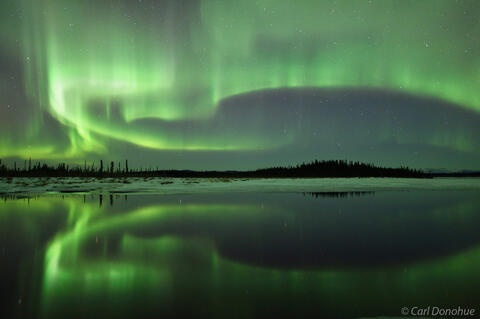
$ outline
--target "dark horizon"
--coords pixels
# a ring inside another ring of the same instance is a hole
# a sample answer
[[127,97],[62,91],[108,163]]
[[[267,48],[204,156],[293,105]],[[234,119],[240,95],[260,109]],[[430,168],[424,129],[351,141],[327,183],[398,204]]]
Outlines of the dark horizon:
[[182,170],[153,168],[132,168],[126,159],[124,163],[111,161],[107,162],[101,160],[96,166],[94,162],[89,166],[85,160],[83,167],[79,165],[71,166],[65,163],[59,163],[56,167],[30,160],[24,162],[23,168],[14,162],[13,166],[6,166],[0,159],[0,177],[95,177],[99,178],[110,177],[124,178],[131,177],[208,177],[247,178],[280,178],[285,177],[300,178],[325,177],[433,177],[429,173],[403,166],[396,168],[377,166],[370,163],[362,163],[358,161],[336,160],[316,160],[288,166],[278,166],[245,171],[233,170],[192,170],[186,169]]
[[[181,168],[170,168],[157,165],[136,165],[127,159],[110,161],[101,159],[87,160],[83,160],[81,164],[77,161],[73,162],[65,161],[49,161],[32,159],[16,158],[10,158],[4,159],[0,158],[0,172],[2,166],[9,171],[14,171],[15,166],[18,171],[28,171],[29,167],[46,166],[50,169],[55,169],[61,166],[69,167],[72,170],[90,168],[94,167],[98,171],[101,161],[103,161],[105,173],[113,161],[116,172],[120,166],[123,172],[125,169],[126,160],[131,171],[142,171],[146,172],[153,171],[171,171],[212,172],[248,172],[277,167],[285,167],[289,168],[297,166],[301,163],[311,163],[305,161],[283,165],[260,166],[252,169],[196,169],[187,167]],[[451,175],[466,176],[470,175],[475,176],[480,174],[480,169],[449,169],[442,167],[429,167],[425,168],[403,165],[395,166],[383,165],[373,162],[367,162],[355,160],[341,159],[318,159],[310,161],[328,162],[335,161],[359,163],[370,165],[377,167],[390,168],[400,168],[405,167],[409,169],[422,172],[435,176],[446,176]]]

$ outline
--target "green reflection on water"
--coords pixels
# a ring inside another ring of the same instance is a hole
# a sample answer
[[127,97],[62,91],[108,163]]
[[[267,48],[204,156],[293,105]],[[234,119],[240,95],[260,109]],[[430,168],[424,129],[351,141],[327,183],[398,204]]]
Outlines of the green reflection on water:
[[[465,195],[435,202],[422,195],[422,205],[412,199],[413,204],[421,207],[419,211],[380,214],[374,221],[384,228],[393,224],[402,236],[402,229],[411,226],[412,216],[431,221],[432,238],[427,228],[425,240],[441,241],[442,232],[449,236],[458,232],[458,238],[471,238],[471,242],[459,241],[457,250],[413,260],[400,258],[396,264],[346,265],[336,267],[320,264],[316,267],[288,267],[263,265],[230,252],[252,249],[252,256],[256,253],[250,243],[256,243],[262,250],[271,247],[263,243],[273,240],[284,246],[280,233],[295,242],[292,231],[276,232],[274,216],[279,216],[279,227],[294,228],[294,233],[306,232],[304,209],[317,210],[321,207],[330,207],[329,214],[321,210],[315,213],[325,227],[318,230],[323,233],[331,228],[333,236],[323,234],[328,240],[346,234],[343,228],[350,225],[340,215],[347,214],[349,205],[360,210],[367,202],[370,210],[382,204],[382,194],[371,198],[350,198],[343,200],[303,198],[297,194],[299,201],[289,199],[290,207],[274,196],[249,199],[218,198],[213,195],[204,199],[193,197],[183,204],[175,195],[143,199],[139,196],[129,201],[111,206],[98,204],[97,199],[85,200],[80,197],[42,197],[35,200],[12,200],[0,205],[0,226],[4,235],[17,219],[22,225],[15,236],[23,241],[20,246],[31,247],[24,254],[44,253],[43,266],[35,264],[36,269],[21,268],[18,294],[29,295],[41,301],[28,304],[32,313],[39,309],[44,317],[83,317],[92,311],[118,317],[137,315],[202,313],[222,317],[226,315],[242,317],[254,314],[268,315],[278,311],[295,314],[316,312],[327,314],[331,317],[349,317],[386,314],[397,315],[401,306],[474,306],[476,288],[479,284],[480,248],[471,232],[479,226],[479,201]],[[360,234],[387,237],[387,233],[373,227]],[[41,273],[37,284],[28,278],[31,271]],[[55,216],[58,221],[46,228],[46,216]],[[337,205],[345,208],[342,214],[332,208]],[[414,250],[414,243],[405,238],[405,244]],[[370,258],[382,257],[383,251],[378,254],[365,257]],[[39,290],[37,298],[30,291]],[[448,237],[448,241],[455,242],[455,237]]]

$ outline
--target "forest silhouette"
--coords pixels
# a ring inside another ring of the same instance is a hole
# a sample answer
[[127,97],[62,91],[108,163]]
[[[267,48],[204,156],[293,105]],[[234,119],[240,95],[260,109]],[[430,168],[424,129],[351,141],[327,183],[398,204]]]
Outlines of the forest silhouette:
[[41,162],[32,163],[31,159],[24,161],[23,167],[19,167],[16,162],[9,166],[5,165],[0,159],[0,177],[85,177],[108,178],[147,177],[179,177],[186,178],[190,177],[201,178],[307,178],[330,177],[394,177],[427,178],[433,175],[419,170],[406,167],[394,168],[382,167],[364,163],[342,160],[313,161],[292,166],[280,166],[247,171],[239,171],[231,170],[227,171],[205,170],[204,171],[142,168],[130,169],[126,159],[122,167],[121,162],[113,162],[105,163],[101,159],[97,165],[94,161],[88,166],[86,160],[83,166],[79,165],[71,166],[65,163],[61,163],[56,166],[51,166]]

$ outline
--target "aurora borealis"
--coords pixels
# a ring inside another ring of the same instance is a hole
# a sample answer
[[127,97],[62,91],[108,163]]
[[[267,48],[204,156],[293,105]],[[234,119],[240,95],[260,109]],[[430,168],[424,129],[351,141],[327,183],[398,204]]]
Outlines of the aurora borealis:
[[65,0],[3,0],[0,5],[0,158],[80,162],[102,158],[116,160],[127,158],[137,165],[159,165],[166,168],[221,169],[242,169],[284,164],[313,159],[345,158],[373,162],[384,165],[406,165],[422,168],[480,169],[480,36],[480,2],[431,0],[427,1],[329,1],[245,0],[241,1]]

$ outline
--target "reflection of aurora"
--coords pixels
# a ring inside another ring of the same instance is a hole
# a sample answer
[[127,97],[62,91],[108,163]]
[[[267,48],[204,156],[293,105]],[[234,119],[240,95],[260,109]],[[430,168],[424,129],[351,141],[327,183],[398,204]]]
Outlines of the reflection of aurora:
[[[466,252],[449,251],[450,256],[438,258],[433,251],[432,260],[403,263],[401,255],[406,251],[397,251],[399,265],[357,269],[348,265],[336,270],[330,268],[313,270],[287,269],[280,267],[259,267],[229,260],[234,257],[225,249],[238,250],[230,243],[235,243],[255,256],[255,242],[260,248],[270,235],[276,236],[277,244],[289,251],[285,240],[297,241],[294,234],[303,229],[304,245],[308,245],[309,232],[306,225],[312,221],[305,209],[314,202],[318,210],[319,200],[326,210],[313,212],[326,229],[336,229],[331,238],[348,237],[349,223],[336,214],[338,199],[315,199],[294,195],[301,201],[284,200],[289,203],[295,202],[296,212],[292,213],[292,207],[285,206],[280,197],[271,195],[262,196],[263,207],[255,200],[240,199],[238,206],[228,198],[215,197],[215,205],[208,200],[183,199],[188,203],[180,204],[177,196],[146,197],[146,204],[133,203],[120,201],[111,207],[73,197],[60,198],[46,197],[30,202],[29,214],[33,215],[46,209],[68,212],[65,229],[49,242],[46,252],[42,289],[43,310],[46,318],[54,314],[71,315],[71,309],[116,309],[119,315],[126,315],[121,311],[132,311],[132,300],[139,304],[140,313],[154,309],[171,311],[175,300],[188,300],[192,294],[207,309],[221,309],[220,304],[234,302],[248,315],[252,310],[248,307],[253,297],[263,301],[289,297],[289,305],[305,306],[307,296],[340,302],[362,302],[362,313],[369,311],[378,312],[378,298],[384,295],[386,289],[394,291],[405,302],[419,302],[423,300],[445,300],[439,285],[448,286],[451,292],[447,303],[468,302],[472,296],[465,287],[478,283],[477,268],[480,262],[474,230],[478,228],[478,200],[473,202],[469,196],[446,195],[435,204],[427,199],[437,199],[437,195],[410,195],[410,201],[416,206],[419,198],[431,204],[422,207],[422,211],[410,212],[408,205],[388,218],[375,215],[364,216],[365,222],[352,221],[358,226],[355,232],[383,235],[384,243],[389,243],[393,226],[398,233],[392,237],[405,237],[401,229],[406,228],[414,239],[404,238],[414,250],[423,244],[417,234],[426,224],[430,226],[424,242],[437,241],[436,245],[422,247],[418,253],[430,253],[421,249],[437,248],[441,257],[449,241],[457,244],[456,249]],[[372,198],[348,198],[357,213],[365,199],[372,208]],[[21,211],[22,201],[10,201],[1,208],[3,216],[12,206]],[[348,202],[340,205],[347,220],[352,218]],[[367,228],[372,219],[378,224],[378,228]],[[293,230],[289,232],[275,231],[285,229],[285,222]],[[363,296],[351,294],[360,288]],[[412,222],[419,222],[419,228],[415,228]],[[406,217],[393,217],[399,213]],[[61,304],[68,304],[68,308],[62,308]],[[424,287],[418,294],[418,287]],[[363,257],[376,258],[372,255]]]
[[[456,107],[480,111],[480,97],[477,90],[479,62],[474,53],[478,46],[472,37],[478,29],[474,6],[453,4],[449,1],[426,1],[411,11],[411,3],[387,1],[373,5],[367,1],[355,3],[337,2],[301,1],[292,6],[289,1],[242,1],[233,5],[217,1],[164,1],[155,5],[150,1],[136,2],[116,1],[113,7],[108,1],[94,4],[87,1],[23,0],[20,8],[26,13],[20,29],[22,42],[19,54],[24,72],[25,104],[31,104],[34,111],[21,140],[12,135],[3,139],[1,156],[23,155],[25,141],[29,148],[29,156],[46,158],[81,157],[87,152],[101,153],[108,149],[111,138],[159,150],[248,150],[269,149],[290,143],[295,139],[289,129],[286,137],[272,137],[259,130],[249,136],[249,126],[244,127],[246,136],[228,130],[228,122],[212,131],[203,128],[202,120],[210,118],[217,112],[221,101],[236,94],[277,87],[368,87],[397,90],[418,95],[438,98],[452,103]],[[468,130],[450,137],[445,129],[433,127],[425,143],[449,147],[470,143]],[[57,135],[44,136],[43,111],[61,123],[61,130],[69,137],[65,145],[59,145]],[[154,128],[141,121],[158,120]],[[260,123],[276,116],[257,119]],[[447,18],[436,11],[449,13]],[[174,129],[178,122],[183,129]]]

